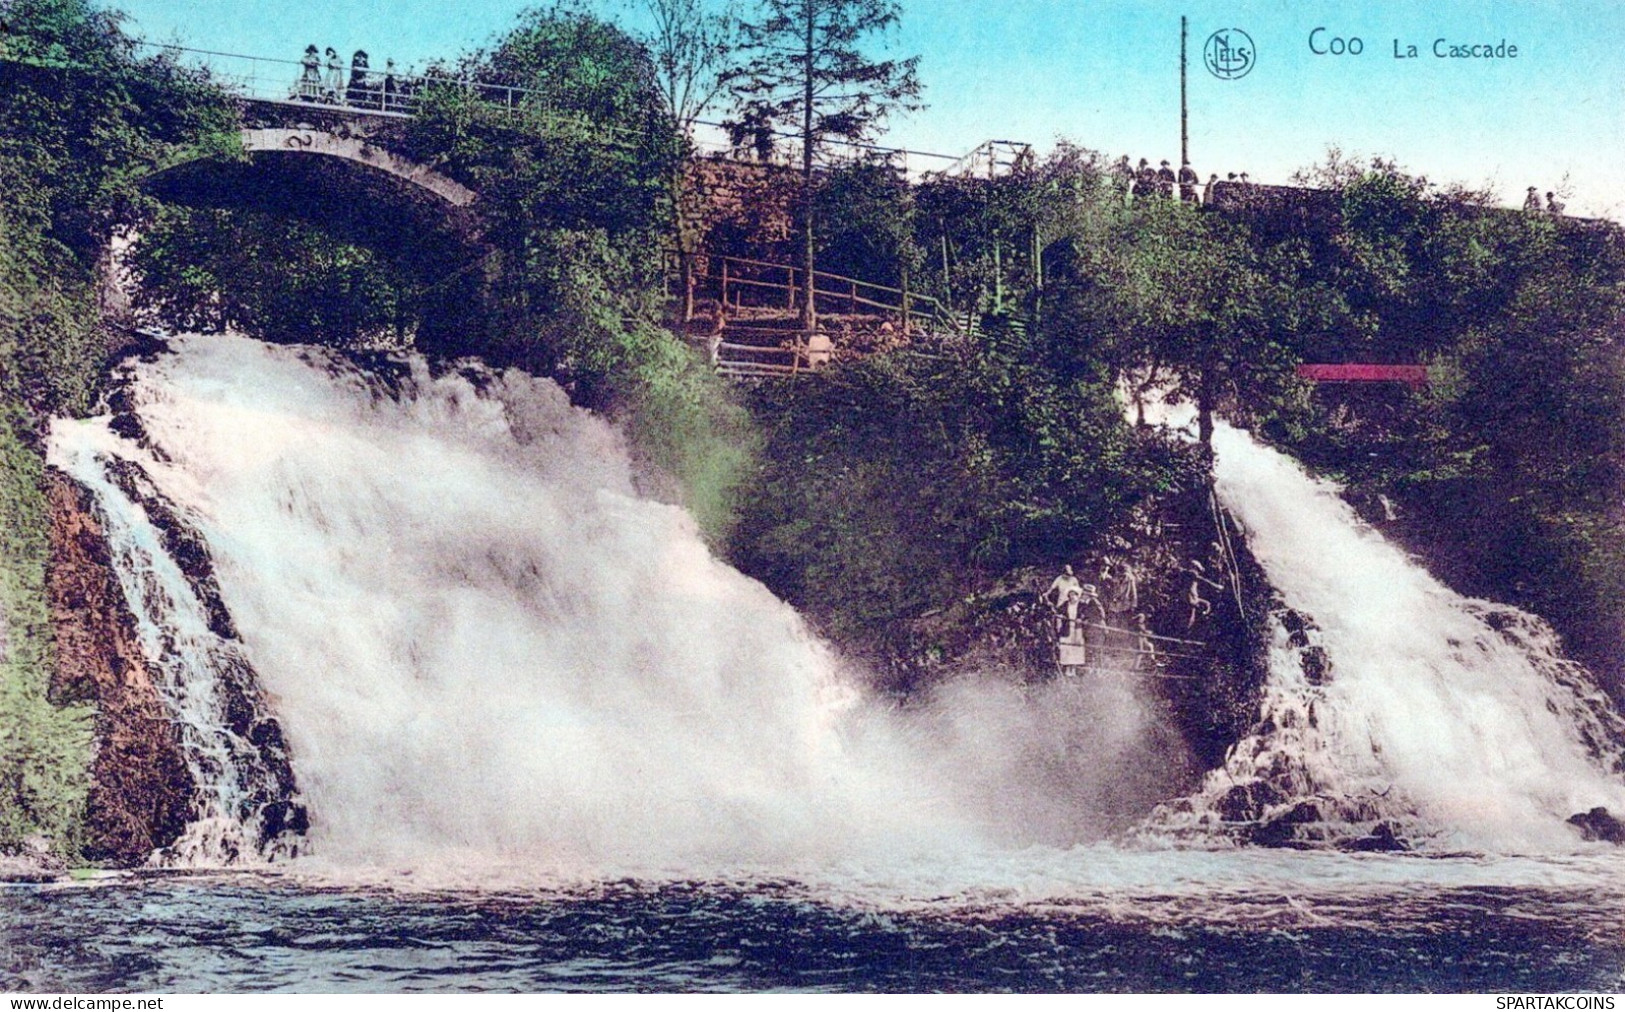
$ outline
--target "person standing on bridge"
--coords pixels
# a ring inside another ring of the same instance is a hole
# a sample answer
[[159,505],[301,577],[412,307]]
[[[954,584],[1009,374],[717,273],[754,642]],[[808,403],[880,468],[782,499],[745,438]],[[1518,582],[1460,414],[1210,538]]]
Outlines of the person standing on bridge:
[[1151,168],[1147,159],[1141,158],[1135,175],[1134,194],[1135,198],[1143,198],[1148,197],[1155,191],[1157,179],[1155,170]]
[[1199,182],[1199,177],[1191,166],[1189,160],[1184,160],[1178,174],[1180,196],[1181,202],[1194,204],[1199,202],[1197,189]]
[[1134,179],[1134,171],[1128,155],[1124,153],[1111,169],[1115,185],[1121,193],[1126,201],[1133,187]]
[[1063,565],[1063,573],[1054,579],[1048,589],[1039,596],[1040,601],[1044,602],[1052,608],[1057,608],[1065,601],[1069,594],[1076,592],[1081,593],[1082,585],[1076,576],[1071,564]]
[[395,64],[393,58],[388,58],[386,62],[382,87],[382,107],[384,111],[390,111],[398,106],[399,102],[397,95],[398,87]]
[[1169,199],[1173,197],[1176,178],[1175,174],[1167,160],[1162,160],[1159,169],[1156,174],[1157,186],[1157,191],[1160,196]]
[[323,100],[332,104],[339,104],[344,85],[343,67],[336,50],[328,46],[325,51],[326,62],[325,66],[326,74],[323,84]]
[[1074,677],[1087,662],[1084,622],[1085,614],[1080,590],[1073,589],[1068,591],[1061,603],[1054,608],[1056,645],[1056,662],[1062,677]]
[[359,108],[378,108],[377,89],[369,80],[369,55],[363,50],[357,50],[352,57],[350,76],[345,93],[346,105]]
[[315,102],[320,100],[322,89],[320,69],[321,62],[316,45],[312,44],[307,47],[301,60],[301,74],[292,97],[300,101]]

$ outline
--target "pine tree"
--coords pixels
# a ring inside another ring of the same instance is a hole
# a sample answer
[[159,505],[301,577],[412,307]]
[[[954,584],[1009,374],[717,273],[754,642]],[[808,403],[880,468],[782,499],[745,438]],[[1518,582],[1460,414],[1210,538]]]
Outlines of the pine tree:
[[760,0],[756,18],[743,25],[743,50],[748,59],[732,83],[740,118],[764,118],[771,123],[798,123],[801,151],[804,258],[803,328],[810,334],[816,326],[813,200],[813,167],[820,149],[832,140],[860,142],[870,139],[891,111],[919,109],[918,58],[878,60],[863,52],[869,42],[897,26],[900,6],[893,0]]

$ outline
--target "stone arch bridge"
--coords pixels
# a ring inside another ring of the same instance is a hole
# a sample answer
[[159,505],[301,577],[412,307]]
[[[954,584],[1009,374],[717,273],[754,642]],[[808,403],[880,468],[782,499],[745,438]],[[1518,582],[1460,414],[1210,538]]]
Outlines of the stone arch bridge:
[[469,207],[476,199],[475,191],[432,169],[399,156],[366,135],[347,130],[332,131],[300,125],[292,127],[246,127],[241,130],[241,143],[245,153],[272,152],[287,154],[306,154],[342,159],[381,171],[421,188],[457,208]]

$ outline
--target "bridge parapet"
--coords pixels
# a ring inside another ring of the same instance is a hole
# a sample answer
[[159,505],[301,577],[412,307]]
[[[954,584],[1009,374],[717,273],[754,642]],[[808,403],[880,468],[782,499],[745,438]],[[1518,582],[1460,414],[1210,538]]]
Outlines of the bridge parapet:
[[431,192],[457,207],[466,207],[475,201],[476,192],[428,168],[400,157],[360,136],[346,135],[311,129],[265,128],[247,128],[240,133],[245,152],[273,152],[324,155],[343,159],[379,169]]

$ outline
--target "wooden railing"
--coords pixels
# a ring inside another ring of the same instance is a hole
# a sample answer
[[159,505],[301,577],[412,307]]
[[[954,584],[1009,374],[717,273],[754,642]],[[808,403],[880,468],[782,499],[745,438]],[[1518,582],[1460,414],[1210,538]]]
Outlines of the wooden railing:
[[741,327],[735,332],[754,333],[765,339],[779,338],[780,344],[756,344],[726,340],[720,335],[711,342],[712,365],[720,375],[736,378],[795,376],[813,372],[832,361],[834,354],[834,342],[818,334],[808,339],[798,334],[785,341],[786,331]]
[[[701,254],[693,257],[690,279],[697,295],[715,298],[727,312],[736,313],[748,308],[772,308],[793,312],[803,305],[806,297],[806,271],[802,267],[741,257]],[[894,318],[901,325],[914,326],[935,332],[961,333],[964,325],[935,297],[829,272],[813,272],[815,308],[820,314],[869,314]],[[672,272],[678,284],[683,284],[681,270]]]
[[730,378],[780,377],[793,376],[812,371],[812,367],[802,347],[766,347],[717,341],[713,346],[713,364],[718,374]]

